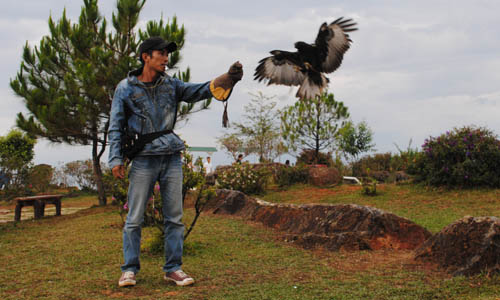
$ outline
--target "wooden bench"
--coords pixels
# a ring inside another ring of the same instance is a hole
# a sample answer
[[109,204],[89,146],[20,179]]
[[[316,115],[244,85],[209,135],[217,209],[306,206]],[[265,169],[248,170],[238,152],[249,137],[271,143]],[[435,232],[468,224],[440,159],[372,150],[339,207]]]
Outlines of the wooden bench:
[[61,215],[61,199],[63,195],[58,194],[56,195],[44,195],[25,197],[20,197],[13,199],[16,201],[15,216],[14,221],[20,221],[21,217],[21,211],[22,207],[29,206],[34,206],[34,218],[38,219],[44,216],[45,204],[54,204],[56,208],[56,214],[57,216]]

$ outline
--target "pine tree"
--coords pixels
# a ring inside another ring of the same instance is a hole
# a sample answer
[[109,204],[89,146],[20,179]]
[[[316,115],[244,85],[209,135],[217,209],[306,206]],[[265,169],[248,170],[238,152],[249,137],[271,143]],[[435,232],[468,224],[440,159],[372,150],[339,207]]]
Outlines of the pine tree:
[[[137,54],[138,47],[141,41],[151,36],[160,36],[167,40],[177,42],[178,50],[171,55],[168,68],[173,70],[181,58],[180,51],[184,45],[185,31],[184,26],[179,26],[175,16],[169,21],[149,21],[144,31],[135,29],[138,23],[140,13],[147,0],[118,0],[116,10],[112,15],[112,26],[114,30],[108,30],[108,22],[99,12],[97,0],[84,0],[78,23],[73,23],[67,18],[64,10],[61,18],[56,22],[50,17],[48,21],[50,34],[42,38],[38,47],[31,48],[27,43],[24,48],[20,70],[15,78],[10,83],[11,87],[17,95],[23,97],[30,116],[19,113],[16,122],[18,127],[31,135],[48,139],[52,142],[92,146],[92,159],[99,195],[99,205],[106,205],[106,199],[100,162],[107,145],[107,131],[109,123],[109,116],[114,89],[120,80],[126,77],[128,72],[140,66]],[[193,105],[185,105],[179,108],[180,120],[193,110]],[[189,81],[190,73],[189,68],[184,72],[179,71],[173,75],[185,81]],[[202,109],[208,107],[210,99],[202,103]]]
[[345,123],[349,117],[348,108],[341,102],[335,101],[333,94],[329,94],[325,92],[321,97],[316,97],[313,99],[306,99],[298,101],[292,106],[285,109],[281,116],[281,132],[284,139],[292,150],[296,150],[300,148],[304,150],[314,150],[316,159],[318,159],[320,151],[329,147],[333,146],[337,138],[338,131]]

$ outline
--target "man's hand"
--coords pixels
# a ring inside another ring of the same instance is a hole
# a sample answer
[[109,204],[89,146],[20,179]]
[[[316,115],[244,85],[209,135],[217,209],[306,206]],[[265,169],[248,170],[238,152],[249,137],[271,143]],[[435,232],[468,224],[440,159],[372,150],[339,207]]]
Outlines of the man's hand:
[[112,168],[112,173],[114,177],[120,179],[124,179],[125,175],[125,169],[123,165],[118,165]]
[[240,81],[243,75],[243,68],[242,64],[238,61],[231,65],[229,69],[228,74],[232,80],[233,81],[233,85],[237,83],[236,82]]
[[243,75],[243,71],[242,64],[238,61],[233,63],[227,72],[216,78],[211,82],[210,88],[213,95],[216,99],[222,101],[226,100],[229,96],[231,90],[238,81],[240,81]]

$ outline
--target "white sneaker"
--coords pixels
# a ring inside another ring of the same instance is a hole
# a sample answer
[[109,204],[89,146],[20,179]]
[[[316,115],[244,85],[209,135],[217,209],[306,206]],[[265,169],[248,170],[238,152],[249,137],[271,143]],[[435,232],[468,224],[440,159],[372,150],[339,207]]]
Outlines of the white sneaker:
[[130,271],[125,271],[127,272],[123,272],[118,282],[120,287],[131,286],[137,285],[136,284],[136,278],[134,272]]

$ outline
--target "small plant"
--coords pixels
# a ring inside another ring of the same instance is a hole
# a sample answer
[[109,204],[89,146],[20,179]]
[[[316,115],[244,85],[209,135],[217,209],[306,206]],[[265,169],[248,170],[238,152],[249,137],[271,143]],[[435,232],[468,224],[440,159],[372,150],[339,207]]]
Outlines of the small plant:
[[124,179],[118,179],[113,176],[111,169],[108,169],[103,175],[103,180],[107,190],[111,191],[111,202],[113,205],[117,205],[120,216],[122,221],[122,225],[126,224],[125,223],[125,218],[128,212],[127,194],[128,190],[129,181],[128,180],[128,173],[129,169],[126,165]]
[[219,188],[231,189],[240,191],[246,194],[262,194],[265,190],[271,173],[265,168],[255,168],[247,162],[240,164],[233,164],[233,166],[224,171],[217,179]]
[[377,180],[370,178],[368,178],[362,181],[362,187],[361,192],[363,195],[372,196],[376,196],[377,194],[377,188],[376,190],[377,184]]
[[[189,226],[186,226],[186,232],[184,236],[184,241],[193,229],[198,219],[206,204],[214,197],[215,193],[214,188],[206,186],[205,175],[204,177],[205,171],[201,160],[197,160],[195,163],[195,167],[192,167],[192,155],[185,150],[183,153],[183,190],[182,194],[184,203],[187,192],[192,189],[195,190],[196,195],[194,204],[195,210],[195,214],[194,218]],[[146,226],[153,226],[159,229],[161,233],[159,238],[163,241],[164,233],[164,219],[162,211],[162,203],[159,184],[156,184],[146,210],[144,222]],[[154,242],[152,246],[156,245]]]
[[399,153],[392,156],[391,161],[391,169],[395,171],[403,171],[409,173],[414,173],[415,165],[416,160],[420,152],[419,152],[418,148],[411,148],[412,140],[410,139],[407,149],[403,150],[396,143],[395,145]]

